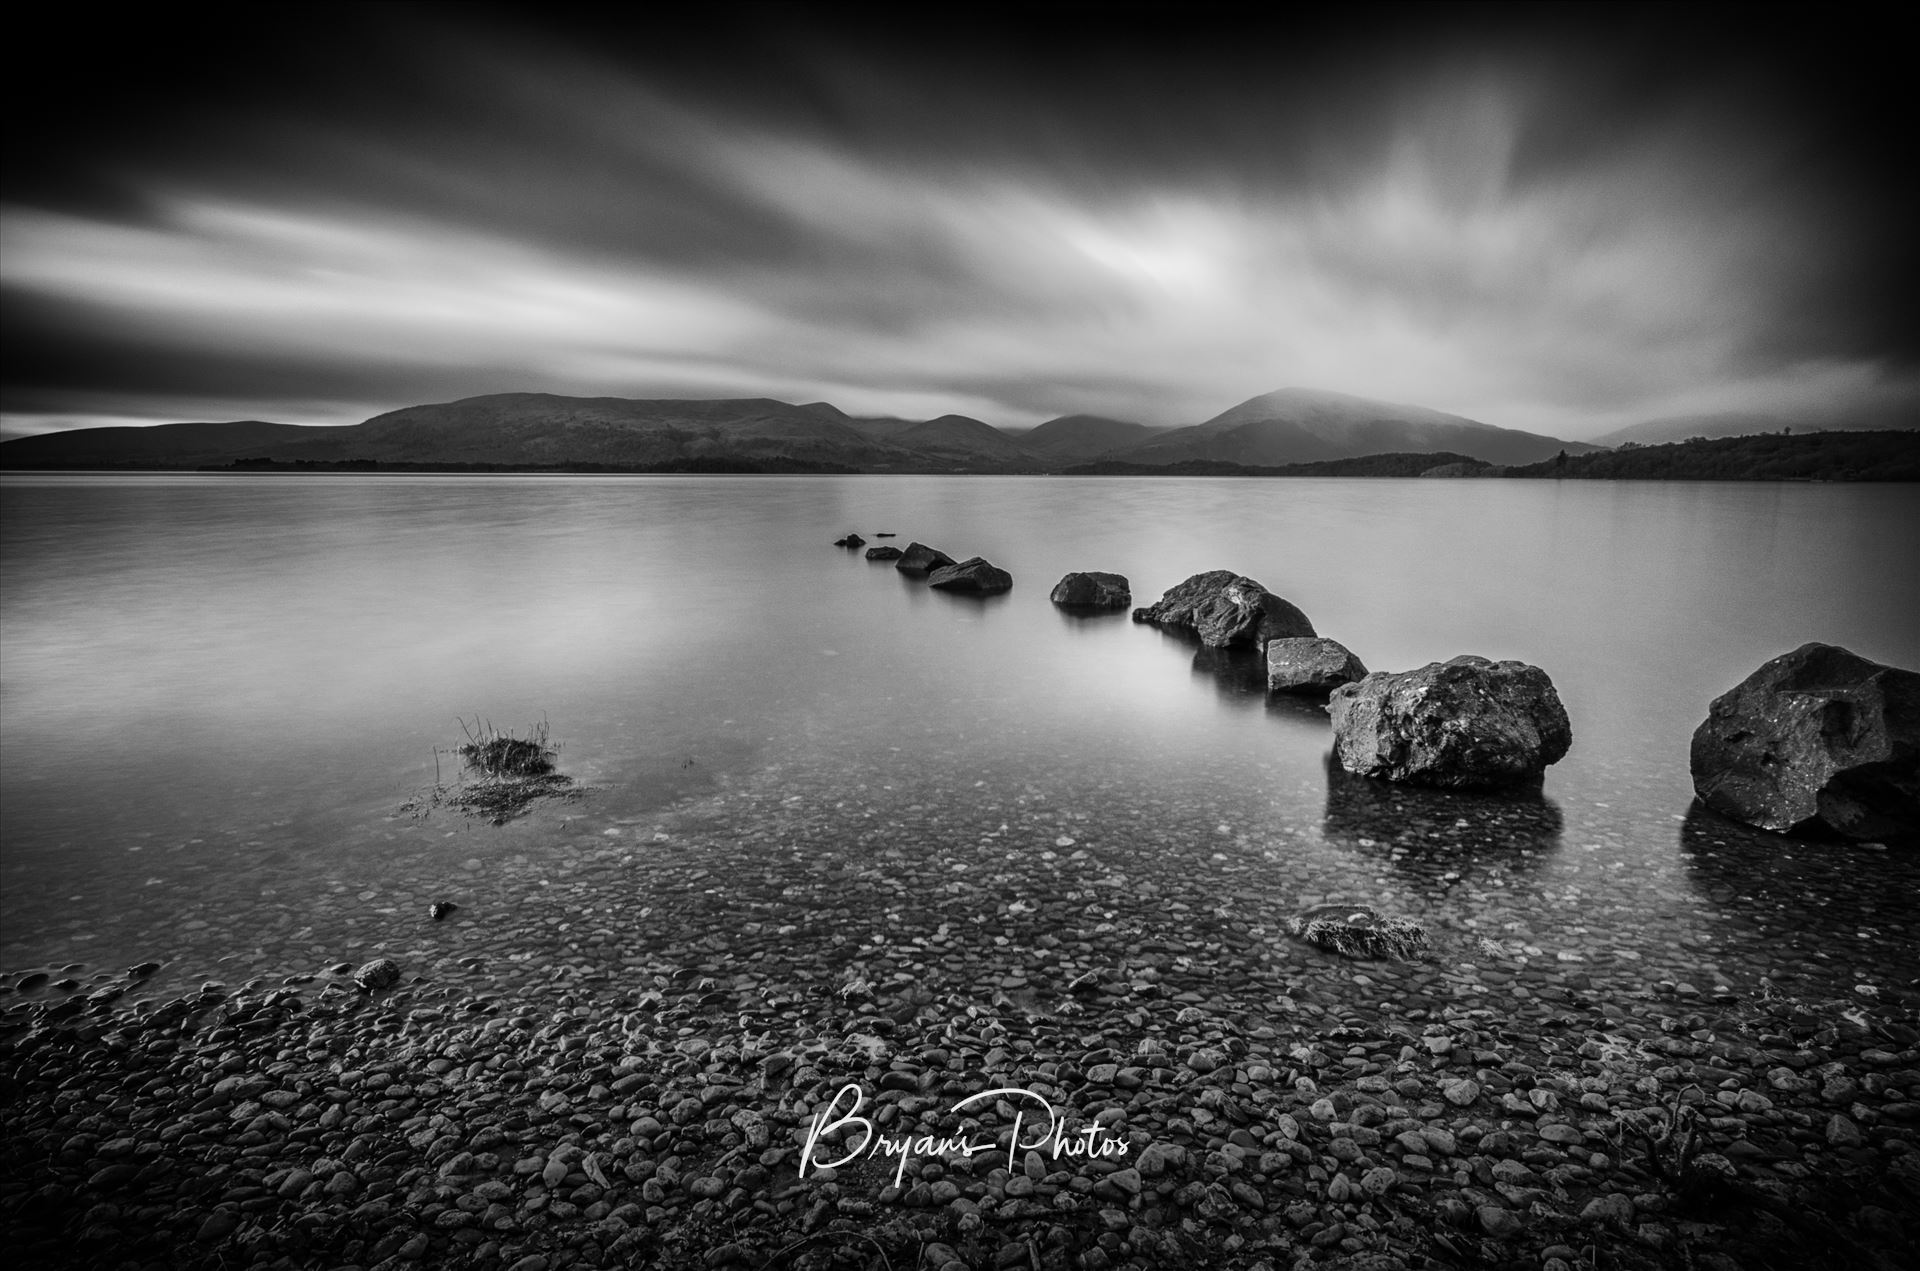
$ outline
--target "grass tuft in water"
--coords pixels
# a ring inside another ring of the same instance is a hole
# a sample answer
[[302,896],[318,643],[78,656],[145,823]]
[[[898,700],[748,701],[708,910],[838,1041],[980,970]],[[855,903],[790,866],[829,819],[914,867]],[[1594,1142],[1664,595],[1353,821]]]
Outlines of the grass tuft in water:
[[451,751],[463,760],[462,774],[450,785],[441,784],[438,757],[442,752],[436,748],[436,781],[430,792],[409,801],[404,809],[420,817],[441,804],[501,825],[525,812],[532,803],[540,798],[571,797],[580,793],[572,778],[554,771],[559,745],[551,741],[548,723],[544,719],[519,736],[496,729],[490,721],[477,716],[471,725],[456,716],[467,742]]
[[471,727],[462,719],[456,719],[469,741],[456,749],[468,767],[485,778],[494,780],[543,776],[554,772],[557,749],[549,744],[549,725],[544,719],[529,729],[528,736],[521,738],[496,730],[490,720],[484,722],[478,716]]

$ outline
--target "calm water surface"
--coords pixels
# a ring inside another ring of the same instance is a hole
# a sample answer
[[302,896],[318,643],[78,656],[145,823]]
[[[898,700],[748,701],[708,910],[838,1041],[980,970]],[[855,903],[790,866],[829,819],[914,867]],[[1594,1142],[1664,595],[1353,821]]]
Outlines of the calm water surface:
[[[1315,480],[221,476],[6,476],[0,554],[0,968],[105,967],[161,956],[178,976],[290,974],[414,942],[428,900],[464,896],[510,928],[517,901],[590,860],[695,838],[737,863],[740,844],[778,844],[792,817],[877,847],[905,894],[942,882],[914,876],[914,845],[985,833],[1032,852],[1033,872],[1007,888],[1045,888],[1044,854],[1085,850],[1268,928],[1309,900],[1365,899],[1633,986],[1664,975],[1748,991],[1765,974],[1823,992],[1920,974],[1913,854],[1784,843],[1691,812],[1686,745],[1708,702],[1769,657],[1816,638],[1909,668],[1920,664],[1920,499],[1912,486]],[[1141,605],[1196,571],[1240,570],[1293,601],[1374,669],[1402,669],[1465,652],[1537,662],[1552,676],[1573,718],[1575,745],[1536,799],[1515,802],[1396,791],[1328,773],[1325,713],[1264,698],[1257,669],[1116,616],[1068,617],[1046,601],[1060,574],[1089,568],[1126,574]],[[586,794],[504,826],[403,811],[476,715],[516,730],[545,719]],[[890,531],[1011,570],[1013,593],[981,601],[947,596],[829,544],[846,531]],[[639,921],[602,890],[581,903],[603,925]]]

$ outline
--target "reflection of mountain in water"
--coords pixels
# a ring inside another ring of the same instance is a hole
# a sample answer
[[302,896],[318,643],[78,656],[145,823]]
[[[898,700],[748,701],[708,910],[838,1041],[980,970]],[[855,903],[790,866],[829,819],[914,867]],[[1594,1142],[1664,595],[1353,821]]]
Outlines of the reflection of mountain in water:
[[1382,781],[1347,773],[1330,751],[1326,760],[1328,786],[1323,831],[1327,839],[1384,861],[1401,874],[1436,882],[1451,872],[1468,881],[1494,870],[1527,871],[1561,844],[1562,815],[1537,787],[1500,793],[1439,790]]
[[1913,900],[1920,892],[1920,852],[1869,848],[1847,841],[1821,841],[1770,834],[1726,819],[1695,800],[1680,830],[1681,851],[1691,884],[1710,902],[1732,911],[1798,949],[1826,954],[1856,953],[1858,962],[1875,967],[1874,976],[1909,982],[1920,977],[1920,908]]

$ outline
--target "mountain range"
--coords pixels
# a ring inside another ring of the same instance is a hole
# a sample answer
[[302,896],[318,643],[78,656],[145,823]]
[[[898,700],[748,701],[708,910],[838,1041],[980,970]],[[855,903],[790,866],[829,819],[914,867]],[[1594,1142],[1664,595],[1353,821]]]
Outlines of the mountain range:
[[0,443],[0,468],[198,468],[253,463],[433,467],[669,469],[720,463],[881,472],[1047,472],[1099,459],[1157,466],[1199,461],[1271,465],[1342,459],[1386,452],[1449,452],[1496,464],[1526,463],[1598,447],[1495,426],[1438,411],[1318,390],[1289,388],[1255,397],[1195,426],[1167,428],[1090,415],[1062,416],[1020,433],[952,413],[928,420],[853,417],[825,401],[798,405],[766,398],[694,400],[571,397],[533,393],[498,394],[398,409],[356,425],[312,427],[251,421],[72,430]]

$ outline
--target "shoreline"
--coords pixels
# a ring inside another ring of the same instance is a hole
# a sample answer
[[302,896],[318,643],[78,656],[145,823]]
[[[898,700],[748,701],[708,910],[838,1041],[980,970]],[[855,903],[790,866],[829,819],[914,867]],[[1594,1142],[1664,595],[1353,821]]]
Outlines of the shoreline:
[[[1170,950],[1164,975],[1101,982],[1077,1014],[932,999],[910,982],[775,983],[739,992],[702,967],[637,992],[562,991],[546,1009],[416,981],[366,996],[338,977],[309,995],[286,988],[199,992],[135,1010],[78,995],[8,1005],[0,1048],[8,1092],[0,1201],[19,1266],[440,1266],[837,1265],[836,1255],[885,1253],[894,1265],[1061,1266],[1583,1266],[1710,1266],[1893,1266],[1913,1251],[1920,1182],[1920,1054],[1912,1002],[1810,1008],[1783,998],[1742,1003],[1746,1027],[1678,995],[1581,1021],[1591,1006],[1540,967],[1513,966],[1525,1013],[1469,999],[1395,1023],[1375,1022],[1292,983],[1290,1012],[1221,987]],[[1009,1108],[958,1117],[951,1105],[988,1089],[1019,1086],[1126,1142],[1127,1154],[1077,1158],[991,1152],[876,1159],[798,1176],[807,1128],[851,1082],[882,1133],[958,1133],[1005,1146]],[[1675,1100],[1702,1111],[1689,1183],[1659,1177],[1684,1166],[1675,1148],[1651,1155],[1630,1123]],[[1353,963],[1354,974],[1389,976],[1397,964]]]
[[[1564,960],[1546,932],[1510,938],[1508,907],[1476,908],[1481,925],[1434,922],[1434,954],[1417,962],[1349,961],[1285,937],[1262,917],[1288,885],[1282,853],[1173,857],[1162,838],[1202,826],[1132,827],[1121,804],[1093,822],[1051,807],[985,804],[934,822],[912,805],[795,805],[783,780],[680,804],[613,842],[592,833],[557,842],[552,858],[477,874],[444,924],[412,911],[352,957],[396,960],[400,984],[363,996],[349,964],[228,989],[160,990],[187,967],[0,998],[1,1210],[19,1265],[55,1267],[768,1267],[1365,1267],[1893,1267],[1914,1251],[1920,1156],[1920,997],[1898,974],[1840,1001],[1859,973],[1793,974],[1812,1004],[1712,969],[1734,950],[1663,944],[1656,930],[1607,932]],[[910,1164],[880,1153],[799,1177],[809,1122],[853,1082],[878,1133],[1000,1143],[1018,1107],[955,1114],[954,1104],[987,1090],[1020,1088],[1128,1147],[1123,1156],[916,1152]],[[1663,1181],[1633,1123],[1678,1099],[1704,1112],[1692,1160],[1732,1170]],[[1498,847],[1475,885],[1502,892]],[[1779,947],[1776,969],[1820,953]],[[1420,892],[1387,887],[1385,903],[1415,903]],[[1443,839],[1430,869],[1461,864]]]

